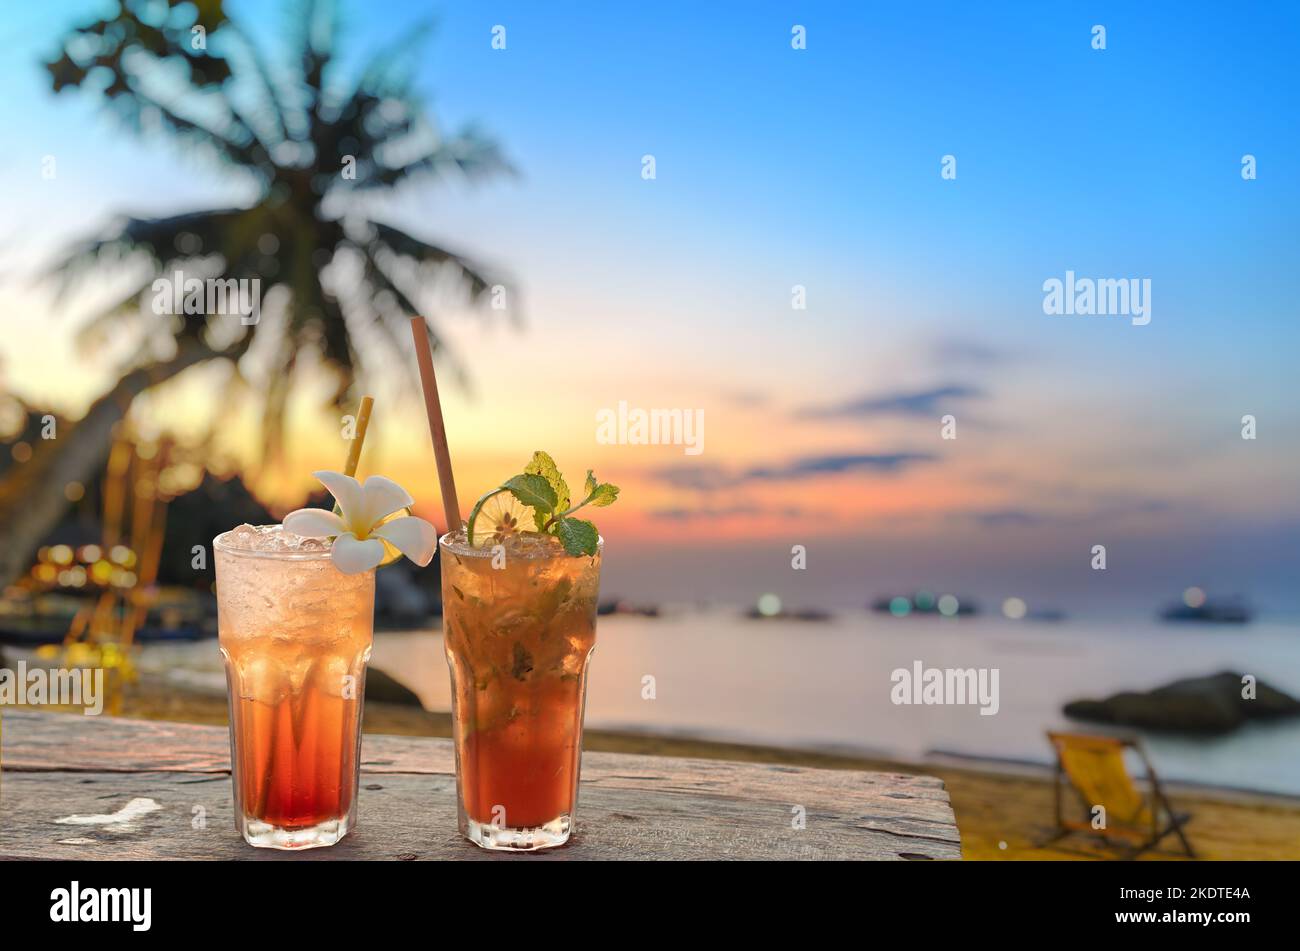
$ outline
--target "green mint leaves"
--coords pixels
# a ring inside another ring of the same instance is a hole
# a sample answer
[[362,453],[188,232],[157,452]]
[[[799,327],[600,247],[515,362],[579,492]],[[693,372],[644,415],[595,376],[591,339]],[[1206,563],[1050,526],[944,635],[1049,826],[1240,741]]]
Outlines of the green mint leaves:
[[591,521],[568,517],[560,517],[555,524],[556,532],[569,555],[596,555],[599,535],[596,527]]
[[500,489],[507,490],[521,503],[533,510],[535,523],[539,531],[557,536],[568,554],[594,556],[597,552],[599,535],[596,526],[590,521],[572,517],[573,513],[586,506],[605,507],[617,500],[619,488],[609,483],[599,483],[589,469],[584,484],[584,498],[576,505],[571,504],[570,490],[554,461],[546,452],[537,451],[522,474],[513,477],[502,484]]
[[[512,478],[503,484],[521,503],[534,509],[538,515],[553,512],[557,503],[557,492],[547,479],[540,475],[525,473]],[[539,517],[536,524],[541,525],[543,520]]]
[[592,471],[588,469],[585,486],[586,498],[582,504],[589,504],[599,507],[608,506],[618,499],[619,488],[609,483],[597,484]]
[[524,470],[525,474],[539,475],[548,483],[554,492],[555,498],[553,505],[554,510],[564,512],[570,505],[570,492],[566,482],[560,473],[553,459],[545,452],[537,451]]

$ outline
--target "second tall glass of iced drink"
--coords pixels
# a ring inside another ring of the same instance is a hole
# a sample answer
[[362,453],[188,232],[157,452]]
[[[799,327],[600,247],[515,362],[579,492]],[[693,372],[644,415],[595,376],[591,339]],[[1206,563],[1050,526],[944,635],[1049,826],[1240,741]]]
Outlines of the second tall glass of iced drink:
[[227,672],[236,824],[247,843],[260,847],[299,849],[336,844],[355,824],[365,673],[372,646],[375,570],[344,575],[330,558],[330,542],[287,534],[278,526],[243,526],[215,538],[219,641]]
[[578,788],[587,669],[594,646],[601,550],[593,556],[569,556],[554,536],[527,533],[510,535],[488,545],[470,546],[463,531],[440,538],[444,642],[451,676],[453,728],[456,757],[460,833],[487,849],[534,850],[565,844],[573,828]]

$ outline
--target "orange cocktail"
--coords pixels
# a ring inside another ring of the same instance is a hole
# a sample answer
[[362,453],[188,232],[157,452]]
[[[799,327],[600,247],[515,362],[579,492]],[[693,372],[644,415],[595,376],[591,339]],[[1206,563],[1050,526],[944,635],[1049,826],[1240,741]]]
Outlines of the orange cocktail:
[[493,545],[469,546],[463,532],[441,538],[444,646],[450,668],[461,832],[480,846],[502,849],[537,849],[563,844],[571,833],[577,799],[587,667],[594,644],[601,553],[571,557],[553,536],[528,533],[503,537]]
[[219,637],[227,673],[236,824],[246,841],[255,846],[295,849],[335,844],[355,825],[364,680],[372,642],[375,571],[344,575],[331,561],[329,542],[288,535],[278,526],[242,526],[215,539]]

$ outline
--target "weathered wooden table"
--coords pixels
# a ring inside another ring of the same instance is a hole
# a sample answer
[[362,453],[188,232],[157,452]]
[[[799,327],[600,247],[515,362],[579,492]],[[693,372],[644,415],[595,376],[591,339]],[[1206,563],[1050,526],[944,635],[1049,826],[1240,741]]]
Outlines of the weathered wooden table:
[[[478,849],[457,835],[453,751],[449,740],[375,735],[364,736],[358,828],[336,847],[291,853],[247,847],[234,830],[227,731],[219,727],[14,711],[4,711],[0,741],[0,859],[241,859],[307,861],[351,859],[522,859]],[[960,859],[959,833],[942,782],[931,777],[589,752],[584,756],[577,831],[567,847],[525,856],[529,860],[594,859]]]

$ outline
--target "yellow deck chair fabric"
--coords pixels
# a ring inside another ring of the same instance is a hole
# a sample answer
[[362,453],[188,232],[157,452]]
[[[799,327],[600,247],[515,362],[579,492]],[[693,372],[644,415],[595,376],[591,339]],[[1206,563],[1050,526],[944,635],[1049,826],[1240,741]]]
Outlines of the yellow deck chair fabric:
[[1104,806],[1108,824],[1122,824],[1126,826],[1145,826],[1148,830],[1153,822],[1145,796],[1134,785],[1124,758],[1125,744],[1113,738],[1063,734],[1056,734],[1053,738],[1062,767],[1075,789],[1092,806]]
[[[1056,796],[1058,838],[1071,832],[1086,832],[1106,839],[1119,838],[1134,843],[1133,856],[1153,846],[1169,833],[1176,834],[1189,856],[1195,856],[1181,828],[1192,816],[1174,812],[1162,790],[1154,769],[1137,740],[1117,737],[1049,732],[1048,737],[1058,756],[1058,778]],[[1147,770],[1150,793],[1144,793],[1134,782],[1123,754],[1131,749],[1137,752]],[[1061,779],[1065,779],[1076,794],[1082,809],[1077,819],[1067,818],[1061,798]],[[1098,805],[1105,808],[1105,828],[1097,829],[1093,824],[1093,812]]]

